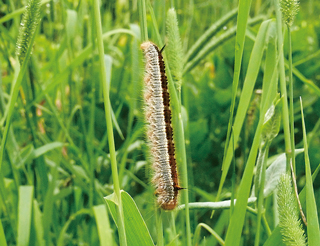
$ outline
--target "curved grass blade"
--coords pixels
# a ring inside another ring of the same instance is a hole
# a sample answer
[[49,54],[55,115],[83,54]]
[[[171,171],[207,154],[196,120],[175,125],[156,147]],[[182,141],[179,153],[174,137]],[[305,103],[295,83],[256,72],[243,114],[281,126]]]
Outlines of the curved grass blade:
[[[126,230],[127,246],[135,246],[137,245],[142,246],[147,246],[154,245],[151,236],[145,223],[134,201],[130,195],[126,191],[121,191],[121,196],[123,208],[124,218],[124,223]],[[113,218],[114,222],[118,225],[117,219],[118,217],[117,212],[117,208],[118,204],[114,201],[114,192],[113,194],[105,198],[107,204]]]

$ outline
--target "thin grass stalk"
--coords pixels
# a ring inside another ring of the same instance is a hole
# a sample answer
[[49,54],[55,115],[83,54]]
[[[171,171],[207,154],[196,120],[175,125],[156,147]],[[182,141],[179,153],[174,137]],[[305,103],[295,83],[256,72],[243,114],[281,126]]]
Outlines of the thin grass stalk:
[[300,212],[302,219],[305,224],[307,223],[306,220],[299,198],[297,186],[296,181],[296,177],[295,156],[294,149],[295,151],[294,124],[294,113],[293,92],[293,86],[292,65],[292,55],[291,34],[291,30],[290,25],[287,24],[288,39],[289,57],[289,93],[290,106],[289,110],[290,115],[289,120],[290,118],[290,131],[291,143],[292,157],[291,155],[292,160],[292,164],[291,169],[294,187],[295,195],[298,202],[298,204]]
[[266,218],[265,213],[263,213],[262,216],[262,221],[263,223],[268,236],[269,236],[273,233],[272,232],[270,228],[269,224]]
[[274,0],[275,9],[276,15],[276,27],[277,31],[278,49],[279,64],[280,82],[280,86],[281,94],[284,98],[283,102],[282,113],[283,124],[285,144],[285,151],[287,159],[287,171],[290,171],[291,159],[292,161],[291,146],[289,120],[288,101],[287,96],[287,92],[285,74],[284,56],[283,51],[283,47],[282,24],[282,20],[279,2],[278,0]]
[[294,130],[294,113],[293,94],[293,84],[292,65],[292,54],[291,35],[291,30],[289,25],[285,25],[287,26],[288,37],[289,59],[289,91],[290,109],[290,118],[289,116],[290,122],[290,128],[291,150],[292,166],[294,174],[296,170],[295,163],[295,155],[294,151],[295,149]]
[[147,20],[146,15],[146,0],[139,0],[139,14],[141,29],[141,40],[148,40]]
[[107,129],[109,148],[111,165],[113,182],[115,195],[118,206],[117,205],[118,213],[118,228],[120,245],[127,245],[125,230],[123,209],[122,205],[120,189],[117,166],[115,148],[113,130],[111,114],[111,107],[109,95],[109,89],[107,83],[107,79],[105,63],[104,58],[104,50],[102,32],[101,20],[99,4],[99,0],[94,0],[94,18],[95,26],[97,33],[97,42],[99,57],[100,73],[101,79],[103,86],[103,93],[105,109],[105,116]]
[[265,177],[267,161],[269,147],[269,143],[265,143],[267,144],[260,149],[258,159],[259,160],[261,156],[262,166],[261,173],[260,186],[255,188],[258,189],[257,204],[257,228],[255,238],[255,246],[259,246],[260,241],[261,223],[261,219],[263,214],[264,214],[263,210],[264,196],[264,191]]
[[170,220],[171,229],[173,233],[173,235],[175,235],[174,239],[175,243],[175,245],[178,245],[179,243],[177,234],[176,230],[175,221],[175,212],[173,213],[171,213]]
[[157,246],[162,246],[164,245],[163,234],[163,228],[162,217],[162,213],[161,209],[157,208],[155,208],[156,216],[156,220],[157,236]]
[[[176,140],[177,158],[180,162],[182,182],[183,185],[187,190],[188,186],[188,168],[187,163],[185,142],[184,133],[184,128],[182,120],[181,107],[181,96],[182,74],[182,59],[182,50],[180,37],[178,28],[178,24],[176,14],[174,9],[169,9],[167,19],[168,37],[171,39],[168,41],[170,46],[168,50],[174,57],[171,56],[171,64],[170,62],[171,67],[167,66],[167,71],[169,82],[170,97],[175,105],[176,109],[175,111],[179,117],[175,117],[178,122],[176,129],[176,133],[177,135],[175,139]],[[182,193],[183,200],[186,205],[185,216],[186,223],[187,245],[192,245],[191,237],[190,214],[188,205],[189,203],[189,196],[188,191]],[[174,76],[177,80],[177,84],[174,84],[171,73],[172,70]]]
[[[233,152],[232,167],[231,187],[232,190],[231,195],[231,201],[230,214],[230,218],[234,210],[235,199],[236,191],[236,167],[235,152],[235,148],[234,133],[234,129],[232,126],[231,139],[232,146]],[[211,217],[212,217],[213,213],[212,213]]]
[[[95,128],[94,129],[95,121],[95,111],[96,99],[95,95],[96,83],[93,83],[89,86],[91,86],[91,90],[90,111],[90,116],[88,126],[88,137],[86,137],[86,143],[88,151],[88,157],[91,168],[90,172],[91,178],[91,182],[90,187],[92,194],[90,194],[90,203],[89,201],[90,206],[93,206],[93,203],[95,191],[94,192],[95,184],[95,163],[96,158],[95,157],[94,148],[92,143],[94,142]],[[90,70],[92,71],[93,69],[91,66]]]

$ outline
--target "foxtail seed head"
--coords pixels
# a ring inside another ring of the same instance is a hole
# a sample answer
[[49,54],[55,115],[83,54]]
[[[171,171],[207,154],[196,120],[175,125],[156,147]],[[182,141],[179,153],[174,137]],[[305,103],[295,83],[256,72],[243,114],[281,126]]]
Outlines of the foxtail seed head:
[[294,19],[299,10],[299,1],[297,0],[280,0],[280,8],[282,13],[282,17],[284,21],[288,26],[292,26]]
[[299,212],[298,211],[298,207],[297,202],[294,196],[290,175],[285,174],[281,176],[278,186],[277,198],[279,215],[279,225],[281,229],[282,239],[285,245],[293,245],[306,246],[306,240],[304,232],[302,228],[301,222],[298,216]]
[[37,26],[40,20],[40,0],[29,0],[23,15],[20,26],[19,33],[17,40],[16,49],[16,55],[18,56],[20,64],[22,64],[27,52],[28,48],[31,44],[31,40]]

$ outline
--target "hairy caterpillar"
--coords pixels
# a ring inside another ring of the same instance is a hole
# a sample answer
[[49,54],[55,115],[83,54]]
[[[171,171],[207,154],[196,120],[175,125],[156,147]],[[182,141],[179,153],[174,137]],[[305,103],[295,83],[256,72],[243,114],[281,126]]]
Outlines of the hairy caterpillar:
[[173,133],[171,121],[171,117],[170,100],[167,83],[167,78],[165,72],[165,67],[161,51],[156,45],[148,41],[141,44],[141,48],[144,53],[146,61],[146,72],[144,80],[145,82],[145,90],[144,97],[146,106],[145,113],[148,126],[147,135],[151,148],[151,156],[153,164],[153,168],[155,173],[152,181],[156,188],[157,202],[162,209],[171,210],[177,206],[178,191],[182,189],[178,184],[178,176],[175,155],[175,150],[173,138]]

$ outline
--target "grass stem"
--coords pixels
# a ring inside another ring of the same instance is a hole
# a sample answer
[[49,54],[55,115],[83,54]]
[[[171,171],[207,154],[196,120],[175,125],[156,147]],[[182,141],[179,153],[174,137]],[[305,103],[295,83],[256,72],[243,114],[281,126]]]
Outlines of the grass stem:
[[125,232],[124,217],[122,204],[121,199],[121,195],[118,174],[116,158],[114,139],[112,122],[111,113],[111,107],[109,95],[109,89],[107,83],[107,77],[105,64],[104,59],[104,49],[102,33],[101,18],[100,13],[99,2],[98,0],[94,0],[94,18],[95,26],[97,33],[96,32],[97,38],[97,44],[99,57],[100,71],[100,76],[103,86],[103,94],[105,109],[105,116],[107,128],[110,156],[111,165],[114,190],[116,196],[116,200],[118,204],[117,208],[118,210],[118,220],[119,240],[121,246],[127,245]]

